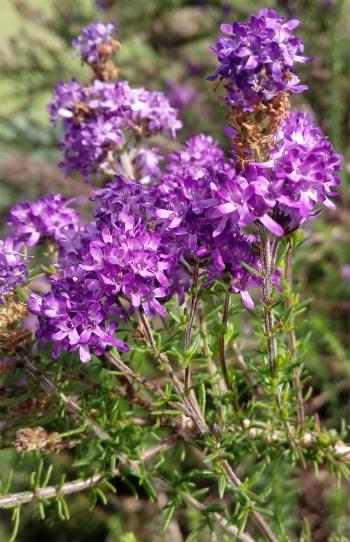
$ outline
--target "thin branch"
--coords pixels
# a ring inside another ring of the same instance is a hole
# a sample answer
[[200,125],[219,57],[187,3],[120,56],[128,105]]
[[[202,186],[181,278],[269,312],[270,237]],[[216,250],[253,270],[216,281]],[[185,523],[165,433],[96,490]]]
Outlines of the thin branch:
[[138,374],[121,360],[114,351],[112,351],[105,354],[106,359],[119,371],[123,374],[130,377],[140,383],[143,387],[163,400],[167,401],[167,405],[171,408],[175,410],[179,410],[186,413],[186,410],[182,404],[178,402],[174,401],[170,401],[164,392],[161,387],[157,386],[155,383],[143,376]]
[[[259,528],[261,532],[265,535],[270,542],[279,542],[265,520],[261,515],[261,514],[252,509],[250,513],[254,521]],[[226,477],[234,487],[239,488],[242,484],[242,483],[226,460],[224,460],[219,463],[223,469],[225,473]],[[253,504],[249,498],[248,503]]]
[[209,430],[209,428],[203,419],[197,402],[195,398],[193,390],[187,396],[184,387],[182,383],[173,370],[166,354],[159,353],[153,336],[153,333],[146,315],[140,310],[140,317],[149,345],[151,348],[156,359],[158,360],[173,384],[174,388],[177,393],[183,400],[187,415],[193,419],[199,431],[203,436],[207,434]]
[[26,355],[21,350],[19,353],[20,359],[29,375],[50,395],[54,395],[57,396],[67,409],[81,418],[86,424],[96,435],[96,436],[102,440],[111,440],[110,436],[99,424],[83,411],[79,404],[70,397],[59,391],[57,387],[36,369],[36,368]]
[[[238,528],[234,526],[229,524],[228,522],[223,516],[216,512],[214,512],[213,516],[217,522],[227,533],[232,535],[242,542],[254,542],[254,539],[248,534],[240,532]],[[185,502],[194,508],[199,511],[205,511],[206,507],[205,505],[198,501],[190,495],[187,494],[181,491],[179,493]]]
[[262,267],[262,295],[264,319],[264,331],[267,344],[268,358],[271,376],[275,375],[277,360],[277,343],[274,330],[275,322],[272,306],[272,296],[273,286],[272,282],[273,264],[269,234],[265,227],[261,226],[260,229],[260,255]]
[[[187,411],[187,415],[192,418],[200,434],[205,437],[210,433],[210,429],[205,420],[201,412],[194,394],[186,395],[182,384],[176,376],[172,369],[166,354],[158,352],[154,338],[152,329],[147,318],[143,312],[140,312],[141,319],[150,346],[155,356],[160,362],[173,384],[175,389],[181,398]],[[267,538],[271,542],[279,542],[273,533],[261,514],[254,510],[254,503],[248,498],[248,503],[251,507],[250,515],[260,530]],[[238,489],[242,484],[230,465],[226,459],[218,459],[218,462],[226,476],[227,481]]]
[[[272,259],[271,244],[268,232],[265,227],[260,226],[260,255],[262,267],[262,282],[264,329],[265,336],[267,344],[269,367],[271,376],[275,376],[277,368],[278,355],[277,342],[275,334],[275,319],[272,307],[272,293],[273,291],[272,276],[274,269],[274,260]],[[296,451],[298,451],[290,426],[289,421],[285,418],[283,410],[283,404],[280,387],[278,387],[276,397],[276,403],[279,414],[292,448]],[[299,455],[303,468],[306,468],[306,463],[300,451]]]
[[[107,476],[110,478],[120,475],[120,468],[116,467],[111,473],[99,473],[91,476],[85,479],[80,479],[65,483],[61,486],[50,486],[39,488],[34,491],[28,491],[11,494],[0,497],[0,508],[10,508],[31,502],[37,499],[46,499],[53,498],[60,495],[67,495],[80,492],[98,484]],[[133,461],[129,463],[134,467],[158,454],[167,450],[180,438],[179,435],[173,435],[145,451],[141,456],[139,461]]]

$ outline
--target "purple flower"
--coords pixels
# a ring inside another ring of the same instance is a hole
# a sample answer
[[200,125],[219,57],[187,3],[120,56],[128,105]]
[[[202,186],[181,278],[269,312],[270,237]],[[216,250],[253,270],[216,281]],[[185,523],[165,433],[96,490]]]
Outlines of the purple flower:
[[137,154],[133,161],[137,171],[135,176],[141,184],[148,184],[153,181],[159,178],[161,174],[160,163],[163,159],[163,156],[159,152],[158,148],[152,148],[142,147],[137,153]]
[[[189,150],[196,142],[205,143],[205,136],[199,136],[187,143],[185,151],[181,151],[170,156],[167,168],[171,173],[165,175],[157,188],[156,209],[157,217],[163,224],[163,236],[168,246],[176,247],[178,262],[187,264],[183,270],[194,265],[198,260],[202,274],[209,282],[216,278],[229,281],[234,292],[241,293],[244,303],[251,308],[253,303],[247,289],[257,285],[259,280],[242,265],[242,261],[258,270],[260,264],[254,253],[252,245],[256,239],[246,237],[239,229],[235,217],[224,217],[216,209],[219,202],[212,179],[216,172],[225,167],[222,157],[222,152],[215,146],[208,145],[208,156],[199,152],[194,154],[195,158],[191,162]],[[227,166],[228,179],[236,175],[235,170]],[[187,283],[177,270],[176,280],[181,280],[186,288]],[[171,287],[183,297],[179,291],[178,284]],[[200,144],[198,150],[202,149]]]
[[314,123],[312,117],[305,113],[296,111],[289,114],[275,138],[279,143],[270,151],[270,161],[263,163],[249,163],[243,172],[238,174],[232,164],[218,168],[210,174],[212,193],[218,203],[213,211],[222,215],[222,220],[216,234],[222,230],[228,218],[233,219],[239,226],[247,226],[258,220],[275,235],[282,235],[290,232],[299,227],[303,222],[317,213],[321,205],[334,209],[334,205],[329,198],[336,195],[334,188],[341,181],[335,176],[340,170],[341,156],[335,153],[333,146]]
[[319,211],[321,205],[334,210],[336,205],[329,199],[337,195],[335,188],[340,183],[340,179],[335,175],[341,170],[341,155],[337,154],[328,139],[315,124],[312,116],[303,112],[293,111],[285,121],[276,137],[280,143],[270,152],[270,161],[263,168],[270,180],[270,194],[276,202],[273,213],[274,217],[287,232],[295,229],[306,220]]
[[178,183],[178,179],[184,177],[189,176],[194,179],[198,179],[206,175],[208,166],[215,167],[223,162],[224,154],[215,140],[211,137],[200,133],[187,141],[183,148],[169,155],[167,160],[166,173],[162,180],[162,189],[167,190],[167,187],[175,187]]
[[308,87],[299,84],[299,80],[294,71],[294,64],[298,62],[305,62],[311,59],[302,56],[304,46],[301,39],[293,35],[293,31],[300,22],[294,19],[287,21],[273,10],[263,9],[256,14],[251,16],[248,22],[238,22],[231,25],[222,23],[221,29],[228,37],[220,36],[213,50],[217,54],[219,65],[215,71],[208,79],[213,80],[222,80],[227,90],[227,101],[230,106],[240,107],[248,111],[253,110],[254,104],[271,100],[281,92],[303,92]]
[[72,44],[75,49],[79,51],[82,61],[92,65],[97,64],[101,57],[101,46],[105,45],[113,48],[114,44],[114,39],[117,32],[115,24],[112,22],[105,24],[99,22],[93,23],[83,28],[79,36],[73,40]]
[[55,359],[62,350],[70,352],[78,350],[82,362],[89,362],[92,354],[99,356],[103,354],[108,346],[115,347],[123,351],[128,351],[129,347],[121,340],[114,337],[114,332],[117,326],[116,321],[108,321],[108,302],[102,297],[97,282],[87,277],[81,280],[53,278],[53,282],[51,292],[42,297],[32,293],[28,303],[29,310],[39,318],[39,327],[36,334],[40,341],[52,341],[54,345],[52,354]]
[[59,83],[56,88],[55,94],[48,108],[50,113],[52,122],[57,123],[60,119],[63,124],[64,135],[61,143],[64,159],[61,165],[69,172],[76,169],[86,178],[98,172],[118,172],[119,157],[127,136],[132,134],[138,137],[151,137],[161,132],[175,138],[176,131],[183,125],[177,118],[177,110],[171,107],[166,97],[161,92],[150,92],[142,88],[132,89],[126,81],[116,83],[96,81],[88,87],[84,87],[73,80],[71,83]]
[[28,201],[19,203],[10,211],[8,223],[14,242],[18,245],[24,244],[30,247],[36,245],[39,241],[47,239],[58,241],[64,233],[64,230],[69,227],[76,228],[80,217],[78,213],[72,208],[68,206],[69,201],[59,194],[52,194],[32,202]]
[[175,257],[163,243],[161,235],[155,231],[150,219],[156,215],[152,209],[152,196],[148,189],[137,183],[128,182],[119,176],[115,183],[110,184],[107,188],[96,191],[95,198],[97,205],[96,222],[81,227],[79,231],[67,229],[63,238],[59,240],[60,262],[57,275],[52,277],[51,291],[42,297],[33,295],[29,303],[30,310],[39,317],[39,328],[37,335],[40,340],[48,340],[54,342],[53,357],[57,356],[61,350],[70,351],[79,350],[81,360],[87,362],[92,354],[101,355],[107,347],[114,346],[123,351],[130,349],[125,342],[113,336],[120,318],[127,318],[128,313],[141,308],[151,317],[156,313],[164,315],[165,311],[160,301],[168,295],[169,280],[166,273],[175,263]]
[[6,301],[6,296],[14,290],[18,286],[20,286],[26,282],[27,278],[27,261],[24,256],[14,249],[14,240],[10,235],[4,241],[0,240],[0,304],[4,304]]

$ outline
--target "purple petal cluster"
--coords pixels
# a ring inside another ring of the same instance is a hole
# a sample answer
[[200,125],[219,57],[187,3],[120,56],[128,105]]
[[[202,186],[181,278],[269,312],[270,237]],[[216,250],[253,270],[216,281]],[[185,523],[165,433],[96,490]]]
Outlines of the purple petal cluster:
[[221,29],[227,36],[220,36],[213,49],[218,58],[219,65],[215,71],[208,79],[213,80],[222,80],[227,90],[227,101],[229,105],[251,111],[256,103],[270,101],[281,92],[303,92],[307,87],[301,84],[294,70],[295,62],[308,62],[309,58],[302,56],[304,47],[301,39],[293,34],[293,30],[298,26],[299,21],[294,19],[288,21],[279,15],[274,10],[262,9],[258,13],[251,16],[248,22],[239,22],[232,24],[222,24]]
[[[164,236],[167,240],[167,244],[176,247],[178,262],[184,262],[191,268],[198,261],[203,274],[209,282],[215,277],[229,280],[233,291],[241,294],[247,306],[252,307],[252,301],[248,292],[248,288],[257,284],[257,279],[242,265],[242,261],[257,270],[260,264],[254,253],[252,245],[255,241],[254,237],[249,238],[240,231],[236,221],[229,217],[224,218],[217,210],[218,200],[212,180],[217,171],[225,169],[222,152],[210,138],[200,135],[186,143],[185,149],[170,156],[166,174],[157,188],[156,209],[157,218],[163,222]],[[236,172],[232,167],[227,167],[229,179]],[[198,153],[194,152],[194,160],[191,161],[190,148],[197,148]],[[205,142],[209,153],[205,154]]]
[[14,249],[14,240],[10,235],[4,241],[0,240],[0,304],[4,304],[6,301],[6,296],[12,292],[18,286],[24,284],[27,279],[27,261],[24,256]]
[[113,46],[113,41],[116,35],[117,31],[115,24],[112,22],[105,24],[98,22],[96,23],[92,23],[84,28],[82,30],[79,36],[73,40],[72,45],[80,54],[82,61],[92,65],[97,64],[101,57],[101,45]]
[[41,241],[47,239],[58,241],[64,235],[64,231],[68,228],[76,228],[78,224],[80,216],[73,208],[69,207],[69,201],[59,194],[52,194],[34,201],[29,201],[21,202],[10,211],[8,223],[12,237],[17,246],[23,244],[30,247],[35,245]]
[[223,163],[224,155],[217,142],[210,136],[209,137],[201,133],[186,141],[184,147],[171,154],[167,157],[167,163],[165,169],[166,173],[162,178],[162,183],[159,189],[165,193],[178,185],[179,181],[188,176],[194,179],[199,179],[206,175],[208,166],[214,168]]
[[95,198],[97,205],[96,222],[83,226],[79,232],[69,231],[60,243],[60,265],[57,276],[53,276],[51,292],[43,297],[32,295],[29,304],[30,310],[39,317],[38,339],[54,341],[53,357],[57,357],[61,350],[70,351],[78,350],[82,361],[89,361],[92,354],[101,355],[107,347],[114,346],[123,351],[130,349],[127,344],[114,336],[120,318],[126,318],[133,310],[142,308],[147,315],[152,316],[156,313],[164,315],[165,311],[160,301],[168,295],[169,280],[165,272],[175,265],[175,256],[161,246],[161,237],[147,221],[156,214],[147,198],[148,190],[138,183],[127,182],[123,177],[117,177],[116,182],[103,189],[96,191]]
[[61,165],[69,172],[76,169],[86,178],[95,173],[101,171],[109,172],[118,170],[117,164],[122,147],[125,143],[127,135],[134,135],[138,137],[150,137],[160,133],[173,137],[183,124],[177,117],[177,110],[170,106],[168,99],[160,92],[148,91],[143,88],[131,89],[127,81],[119,82],[109,82],[95,81],[92,85],[85,87],[74,81],[67,83],[60,82],[56,87],[56,91],[48,108],[54,124],[61,120],[63,124],[64,136],[61,142],[64,159]]
[[335,204],[329,199],[338,195],[334,188],[340,184],[340,179],[336,176],[341,170],[341,155],[337,154],[329,139],[325,137],[311,115],[304,112],[294,111],[288,116],[276,138],[280,142],[270,154],[270,172],[271,192],[277,203],[274,212],[275,216],[289,229],[294,229],[314,214],[318,206],[323,205],[328,208],[335,209]]
[[319,204],[334,209],[334,205],[329,198],[336,195],[334,188],[340,182],[336,175],[340,170],[341,156],[337,154],[329,141],[315,124],[312,117],[306,113],[295,111],[288,116],[276,137],[279,142],[270,153],[270,161],[263,163],[250,163],[242,173],[236,174],[232,167],[226,165],[212,173],[211,180],[212,192],[218,203],[215,210],[223,216],[219,231],[229,217],[241,226],[246,226],[257,220],[277,236],[294,230],[317,211]]
[[121,340],[114,337],[114,332],[117,327],[117,322],[110,319],[111,305],[111,300],[104,297],[99,286],[99,282],[87,274],[85,278],[69,277],[52,277],[51,292],[42,297],[36,294],[32,294],[28,303],[29,310],[39,318],[39,327],[36,334],[39,341],[52,341],[54,345],[52,355],[55,360],[62,350],[69,352],[78,350],[82,362],[89,362],[92,354],[99,356],[103,354],[108,346],[115,347],[122,351],[129,351],[128,345]]
[[191,174],[194,178],[198,178],[202,177],[208,166],[213,166],[218,162],[222,161],[224,157],[224,153],[219,147],[218,143],[210,136],[200,133],[187,141],[183,148],[169,155],[167,161],[166,171],[170,173],[181,173],[185,171]]

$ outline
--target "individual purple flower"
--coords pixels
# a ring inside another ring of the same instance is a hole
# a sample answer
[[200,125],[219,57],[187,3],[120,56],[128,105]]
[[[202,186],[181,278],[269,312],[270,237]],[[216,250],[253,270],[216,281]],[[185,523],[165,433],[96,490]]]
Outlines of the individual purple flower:
[[116,25],[112,22],[105,24],[98,22],[96,23],[92,23],[83,28],[79,36],[73,40],[72,45],[80,54],[82,61],[92,65],[94,65],[98,63],[101,57],[102,46],[108,46],[113,48],[114,44],[114,40],[117,32]]
[[234,162],[229,162],[216,169],[209,172],[208,177],[208,182],[211,188],[211,199],[208,197],[208,202],[212,202],[213,207],[211,212],[214,217],[221,217],[213,236],[221,235],[220,234],[226,226],[228,220],[233,220],[234,223],[241,227],[249,226],[254,222],[259,221],[270,230],[277,235],[283,235],[283,228],[271,218],[270,214],[275,205],[275,200],[270,192],[270,181],[268,172],[249,163],[243,172],[237,172]]
[[227,90],[227,101],[230,106],[242,108],[247,111],[253,110],[256,103],[269,101],[282,92],[302,92],[308,87],[301,85],[294,71],[294,65],[298,62],[305,62],[311,59],[303,56],[303,41],[298,37],[293,35],[293,30],[298,26],[299,21],[294,19],[288,21],[278,15],[274,10],[262,9],[258,13],[251,16],[248,22],[237,22],[233,24],[222,24],[221,29],[228,37],[220,36],[213,50],[218,57],[219,65],[215,71],[208,79],[222,81]]
[[34,201],[27,201],[18,203],[15,207],[11,209],[8,222],[13,240],[18,245],[24,244],[30,247],[36,245],[39,241],[47,239],[58,241],[66,228],[71,227],[76,228],[78,224],[80,216],[73,208],[69,207],[69,201],[60,194],[52,194]]
[[15,290],[15,287],[23,285],[26,281],[28,276],[27,271],[27,259],[14,248],[14,241],[13,237],[9,236],[4,241],[0,240],[0,304],[6,303],[6,296]]

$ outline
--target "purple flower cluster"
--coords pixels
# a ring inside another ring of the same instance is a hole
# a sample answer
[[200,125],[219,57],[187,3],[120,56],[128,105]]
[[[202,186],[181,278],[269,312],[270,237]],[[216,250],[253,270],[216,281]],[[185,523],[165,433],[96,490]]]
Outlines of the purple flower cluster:
[[27,279],[27,261],[24,256],[14,249],[14,240],[10,235],[4,241],[0,240],[0,304],[4,304],[6,301],[6,296],[12,292],[17,286],[21,286]]
[[10,211],[8,223],[12,237],[17,246],[24,245],[30,247],[35,245],[41,241],[47,239],[58,241],[63,235],[67,228],[76,228],[80,218],[78,213],[72,208],[68,206],[69,201],[59,194],[52,194],[34,201],[29,201],[21,202]]
[[285,121],[276,137],[280,142],[270,153],[270,162],[265,166],[270,167],[269,176],[271,184],[271,191],[276,202],[275,213],[279,217],[283,216],[283,222],[286,218],[289,229],[294,229],[314,214],[317,205],[323,205],[328,208],[335,209],[335,205],[329,198],[338,195],[334,188],[340,184],[340,179],[336,175],[341,169],[342,156],[336,153],[328,138],[324,136],[320,128],[316,126],[313,117],[305,112],[293,111]]
[[[94,191],[92,199],[96,206],[94,220],[82,226],[78,224],[78,216],[60,196],[50,196],[35,203],[21,203],[11,212],[9,224],[16,242],[31,246],[47,236],[58,242],[60,256],[56,274],[51,277],[51,291],[43,296],[31,295],[28,308],[39,318],[38,339],[54,342],[53,356],[57,357],[61,351],[78,351],[82,362],[88,362],[92,355],[100,356],[111,346],[127,352],[130,347],[115,335],[120,320],[126,320],[137,310],[144,311],[148,316],[165,315],[164,303],[176,293],[181,303],[191,283],[194,269],[198,266],[201,280],[208,284],[217,278],[229,283],[232,291],[240,294],[248,309],[254,306],[248,289],[260,284],[259,272],[261,267],[255,234],[245,234],[242,228],[259,223],[278,236],[291,232],[324,205],[331,208],[341,159],[308,114],[293,111],[286,119],[287,108],[274,119],[269,159],[263,163],[226,161],[222,150],[211,137],[200,134],[187,141],[183,147],[169,155],[163,168],[158,149],[146,146],[143,140],[159,133],[174,137],[181,124],[175,111],[162,93],[130,88],[128,82],[109,82],[97,80],[85,87],[74,80],[69,83],[59,83],[49,109],[53,123],[62,122],[64,133],[62,144],[64,159],[62,164],[67,171],[77,170],[86,178],[98,173],[108,174],[113,180],[103,188]],[[258,103],[270,101],[282,92],[300,92],[304,89],[294,72],[294,63],[308,60],[301,56],[304,44],[291,33],[299,22],[284,20],[273,11],[262,10],[247,22],[221,27],[230,37],[220,37],[215,48],[220,64],[211,79],[221,78],[228,91],[228,103],[246,111],[252,111]],[[74,42],[85,61],[93,66],[101,60],[101,46],[113,46],[114,25],[98,24],[89,25]],[[3,276],[6,286],[11,264],[15,276],[21,276],[19,254],[14,252],[11,239],[0,247],[0,300]],[[132,148],[125,143],[131,135],[137,144]],[[277,288],[279,275],[277,270],[272,278]]]
[[92,354],[101,355],[108,346],[114,346],[123,351],[130,349],[126,343],[113,336],[119,319],[124,317],[134,309],[141,308],[151,317],[157,312],[164,316],[164,309],[158,300],[164,298],[168,293],[169,280],[164,272],[175,265],[175,257],[161,246],[161,236],[150,227],[147,220],[155,214],[147,197],[147,189],[137,183],[127,182],[123,177],[118,177],[115,183],[110,184],[107,188],[96,191],[95,198],[97,205],[97,221],[83,227],[80,232],[71,232],[60,244],[60,268],[57,276],[53,276],[51,292],[43,297],[32,295],[29,304],[30,311],[39,316],[39,328],[37,336],[41,340],[51,340],[56,344],[52,354],[56,358],[61,350],[70,351],[79,350],[81,361],[88,362]]
[[273,10],[263,9],[256,14],[251,16],[248,22],[240,22],[232,24],[222,24],[221,29],[228,37],[220,36],[213,50],[219,59],[219,65],[215,71],[208,79],[213,80],[222,80],[228,92],[227,97],[228,104],[249,111],[253,109],[255,103],[269,101],[282,92],[301,92],[308,87],[301,85],[294,71],[294,64],[298,62],[305,62],[310,59],[302,56],[303,50],[303,44],[301,39],[292,33],[299,23],[296,19],[287,21]]
[[191,174],[194,178],[200,178],[204,173],[208,165],[213,166],[218,162],[222,161],[224,157],[224,153],[219,147],[218,143],[211,137],[200,133],[188,140],[185,144],[184,148],[171,154],[168,156],[166,170],[170,173],[177,173],[181,174],[186,171]]
[[242,261],[252,267],[258,269],[259,262],[252,249],[252,245],[255,241],[254,236],[247,237],[239,229],[236,221],[222,216],[216,208],[220,201],[216,197],[212,179],[216,172],[226,169],[236,177],[234,169],[225,165],[222,152],[212,138],[200,134],[187,142],[184,148],[170,155],[166,168],[167,172],[163,177],[160,184],[156,187],[157,195],[155,199],[157,218],[162,221],[167,245],[176,247],[178,262],[186,262],[191,268],[197,260],[203,273],[209,282],[216,277],[229,279],[233,292],[240,293],[246,305],[251,308],[253,304],[247,289],[257,284],[256,278],[242,265]]
[[166,172],[162,178],[162,182],[160,187],[160,191],[166,193],[170,190],[178,185],[182,178],[188,176],[194,179],[199,179],[206,175],[208,166],[213,168],[222,164],[224,159],[224,154],[215,140],[210,136],[200,133],[187,141],[182,149],[170,154],[167,158],[167,163],[165,168]]
[[331,208],[335,206],[328,198],[336,195],[334,188],[341,181],[335,176],[340,170],[341,156],[337,154],[329,141],[315,124],[312,117],[306,113],[294,111],[288,116],[276,137],[279,142],[270,153],[270,161],[263,163],[250,163],[242,173],[237,174],[227,165],[213,172],[211,183],[213,194],[218,202],[217,211],[223,216],[219,232],[229,217],[241,226],[246,226],[258,220],[276,235],[282,235],[297,228],[317,211],[317,206],[322,204]]
[[92,23],[83,29],[78,37],[73,40],[72,44],[75,49],[79,51],[82,61],[92,65],[94,65],[98,63],[101,57],[101,47],[102,45],[113,47],[113,41],[117,32],[115,24],[112,22],[105,24],[98,22],[96,23]]
[[76,169],[86,178],[100,171],[109,173],[118,170],[117,164],[122,147],[125,143],[127,134],[137,137],[150,137],[159,133],[163,133],[174,138],[177,130],[181,128],[182,124],[177,117],[177,110],[171,107],[166,97],[160,92],[148,91],[143,88],[132,89],[126,81],[120,82],[107,82],[95,81],[92,85],[85,87],[74,80],[69,83],[59,83],[48,109],[54,124],[59,120],[63,121],[64,136],[61,142],[64,159],[61,165],[69,172]]

